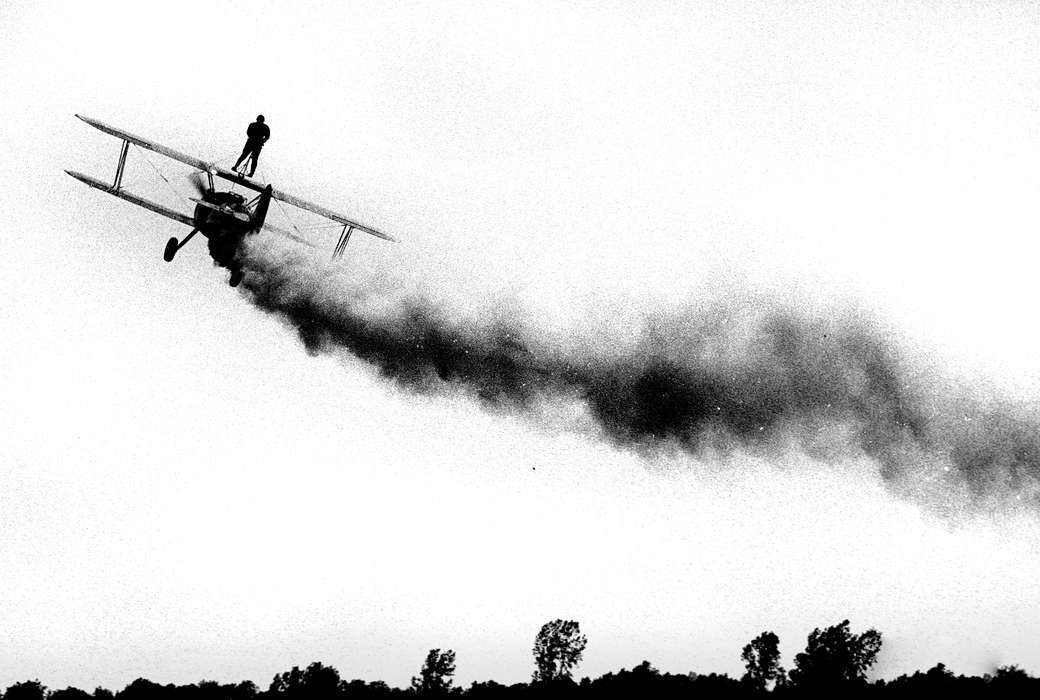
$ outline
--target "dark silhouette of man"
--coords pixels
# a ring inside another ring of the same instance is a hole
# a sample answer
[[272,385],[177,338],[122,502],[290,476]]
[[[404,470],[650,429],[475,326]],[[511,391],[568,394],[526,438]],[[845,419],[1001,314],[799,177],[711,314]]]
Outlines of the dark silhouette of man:
[[270,129],[264,122],[264,115],[258,115],[255,122],[251,123],[247,129],[247,141],[241,154],[232,169],[237,171],[238,167],[247,157],[251,156],[249,177],[253,176],[255,172],[260,152],[264,144],[270,137]]

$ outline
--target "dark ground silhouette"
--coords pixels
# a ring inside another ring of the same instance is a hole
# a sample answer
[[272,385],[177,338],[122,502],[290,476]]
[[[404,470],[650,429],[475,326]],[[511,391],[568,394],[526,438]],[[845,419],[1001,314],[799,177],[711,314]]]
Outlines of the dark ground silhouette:
[[[546,657],[558,656],[556,670],[579,662],[573,653],[575,640],[585,641],[575,621],[556,620],[541,628],[534,650],[535,673],[532,682],[504,685],[494,681],[474,682],[467,688],[454,686],[455,651],[431,649],[409,689],[392,687],[382,681],[344,680],[336,668],[317,662],[276,674],[265,691],[251,681],[223,684],[209,680],[187,685],[161,685],[139,677],[117,693],[100,687],[89,693],[73,687],[50,691],[38,679],[9,685],[0,700],[383,700],[412,697],[482,700],[521,700],[527,698],[572,698],[579,700],[602,698],[652,698],[656,699],[801,697],[854,698],[915,698],[929,697],[1040,698],[1040,679],[1015,666],[1004,666],[980,677],[956,675],[941,663],[926,671],[872,682],[865,679],[882,645],[882,635],[873,629],[858,634],[850,631],[849,620],[812,632],[789,674],[772,662],[778,637],[767,630],[745,647],[742,655],[747,671],[741,679],[722,674],[676,674],[659,672],[649,661],[592,679],[584,676],[579,682],[567,675],[543,673],[553,665]],[[545,629],[567,632],[555,636],[569,643],[556,648]]]
[[115,693],[99,687],[91,693],[75,688],[49,690],[37,681],[21,682],[8,688],[2,700],[385,700],[415,696],[465,698],[476,700],[518,700],[526,698],[654,698],[663,700],[683,698],[751,698],[772,696],[778,698],[822,697],[915,699],[929,697],[1013,698],[1040,698],[1040,680],[1015,667],[1003,667],[983,676],[955,675],[941,663],[926,671],[871,683],[853,684],[828,691],[816,691],[785,685],[769,691],[756,689],[739,679],[723,674],[676,674],[660,672],[645,660],[638,666],[609,673],[594,679],[568,680],[548,684],[520,683],[507,686],[493,681],[475,682],[466,688],[455,688],[437,693],[391,687],[382,681],[342,680],[334,668],[325,666],[337,679],[334,685],[312,687],[308,684],[261,691],[250,681],[225,684],[209,681],[186,685],[161,685],[141,678]]

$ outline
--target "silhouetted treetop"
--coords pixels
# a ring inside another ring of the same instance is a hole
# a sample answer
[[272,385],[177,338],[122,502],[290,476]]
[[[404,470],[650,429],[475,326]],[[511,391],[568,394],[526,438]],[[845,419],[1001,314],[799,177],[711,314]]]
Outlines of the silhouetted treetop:
[[93,697],[88,693],[80,689],[72,687],[68,687],[62,690],[53,691],[48,694],[48,700],[93,700]]
[[302,698],[323,700],[336,698],[340,691],[340,676],[336,668],[314,661],[302,672],[299,667],[295,666],[288,672],[275,675],[267,693],[282,696],[288,699]]
[[742,649],[741,658],[745,665],[746,671],[742,680],[752,688],[758,690],[765,690],[770,682],[776,681],[780,682],[786,673],[780,664],[779,639],[775,633],[766,630],[753,640]]
[[572,670],[580,661],[588,639],[581,634],[579,624],[575,621],[567,621],[557,619],[542,626],[536,638],[532,652],[534,656],[536,668],[532,680],[537,683],[571,678]]
[[26,681],[14,684],[6,689],[3,695],[4,700],[45,700],[47,693],[47,688],[38,679],[31,681]]
[[455,653],[452,649],[442,652],[438,649],[431,649],[428,654],[418,676],[411,679],[411,690],[415,693],[428,696],[445,696],[451,692],[455,670]]
[[875,661],[882,644],[880,633],[872,628],[859,635],[851,634],[848,619],[840,623],[822,630],[816,628],[808,637],[805,651],[796,655],[795,666],[790,673],[791,681],[799,687],[827,687],[851,683],[860,683],[864,681],[866,671]]

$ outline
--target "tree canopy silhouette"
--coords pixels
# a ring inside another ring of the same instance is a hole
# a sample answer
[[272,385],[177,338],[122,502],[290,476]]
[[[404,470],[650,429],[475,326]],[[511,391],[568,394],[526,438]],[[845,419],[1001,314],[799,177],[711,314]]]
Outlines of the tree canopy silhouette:
[[799,688],[828,687],[864,682],[866,670],[875,662],[882,643],[881,634],[872,628],[859,635],[851,633],[848,619],[823,630],[816,628],[808,637],[806,649],[795,656],[795,666],[790,672],[790,680]]
[[137,678],[116,694],[116,700],[168,700],[172,686],[168,688],[144,678]]
[[782,682],[785,672],[779,662],[780,657],[778,636],[770,631],[764,631],[742,649],[741,658],[745,665],[746,671],[742,680],[754,689],[765,690],[771,681]]
[[47,693],[46,687],[38,680],[26,681],[14,684],[6,689],[3,695],[4,700],[45,700]]
[[336,668],[314,661],[302,672],[298,666],[294,666],[290,671],[275,675],[268,690],[269,694],[283,697],[287,700],[293,700],[305,698],[309,700],[334,700],[339,692],[340,688],[340,676]]
[[531,680],[537,683],[549,682],[570,678],[574,667],[579,663],[587,643],[587,638],[580,633],[579,624],[575,621],[567,621],[557,619],[542,626],[535,640],[533,651],[536,669]]
[[62,690],[53,691],[48,694],[48,700],[93,700],[92,696],[88,693],[80,689],[72,687],[68,687]]
[[411,690],[421,695],[442,696],[451,693],[455,668],[455,653],[452,649],[442,652],[438,649],[431,649],[428,654],[418,676],[411,679]]

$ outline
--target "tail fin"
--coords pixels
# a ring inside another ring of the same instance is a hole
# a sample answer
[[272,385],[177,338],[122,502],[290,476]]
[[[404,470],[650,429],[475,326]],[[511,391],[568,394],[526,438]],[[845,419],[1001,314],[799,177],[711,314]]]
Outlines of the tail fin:
[[257,204],[253,214],[254,227],[251,233],[256,233],[263,227],[272,197],[273,189],[271,185],[267,185],[261,193]]

